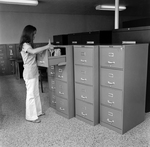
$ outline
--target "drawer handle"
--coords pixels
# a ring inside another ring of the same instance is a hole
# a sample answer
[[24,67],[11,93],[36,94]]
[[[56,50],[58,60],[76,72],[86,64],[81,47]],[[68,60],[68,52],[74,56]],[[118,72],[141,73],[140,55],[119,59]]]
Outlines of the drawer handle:
[[60,72],[62,72],[62,69],[57,70]]
[[81,98],[86,99],[87,99],[87,96],[85,96],[81,95]]
[[58,76],[59,78],[63,78],[63,76],[59,75]]
[[81,52],[81,56],[86,56],[86,52]]
[[113,73],[109,73],[109,77],[112,78],[114,77]]
[[10,51],[10,55],[13,55],[13,52],[11,48]]
[[113,104],[115,103],[112,101],[110,101],[108,100],[107,102],[112,105]]
[[59,109],[63,111],[66,110],[64,108],[60,107]]
[[108,112],[109,117],[110,116],[113,116],[113,113],[112,112]]
[[51,75],[54,75],[56,73],[54,72],[50,72]]
[[108,61],[108,64],[115,64],[115,62],[113,61]]
[[94,44],[94,41],[88,41],[85,43],[90,44]]
[[55,84],[55,81],[52,81],[52,84]]
[[81,78],[82,81],[86,81],[88,79],[84,78]]
[[52,101],[53,104],[56,104],[56,101]]
[[51,66],[51,69],[54,69],[54,66]]
[[77,44],[77,41],[72,41],[72,44]]
[[115,85],[115,82],[112,82],[108,81],[108,84],[111,85]]
[[106,120],[110,123],[114,123],[114,120],[110,120],[108,119]]
[[38,61],[42,64],[46,63],[43,61],[42,61]]
[[83,112],[80,113],[84,116],[87,116],[87,114]]
[[88,61],[86,60],[81,60],[83,59],[79,60],[83,63],[86,63]]
[[113,93],[108,93],[108,97],[113,97]]
[[109,58],[110,57],[114,57],[114,53],[108,53]]
[[52,90],[56,89],[54,88],[56,87],[51,87]]
[[59,90],[59,94],[64,95],[64,93],[60,91]]

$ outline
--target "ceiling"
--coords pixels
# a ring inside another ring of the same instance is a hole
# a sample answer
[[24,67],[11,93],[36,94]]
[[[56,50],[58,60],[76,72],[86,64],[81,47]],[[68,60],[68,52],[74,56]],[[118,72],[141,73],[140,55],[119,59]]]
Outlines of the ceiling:
[[[43,13],[57,14],[61,14],[84,15],[114,15],[114,12],[110,11],[99,11],[95,10],[95,6],[99,4],[108,4],[113,5],[115,4],[115,0],[39,0],[39,2],[38,6],[28,6],[14,5],[4,4],[0,4],[0,11],[5,11],[24,12]],[[122,11],[118,14],[122,15],[131,16],[146,17],[150,17],[150,0],[121,0],[119,1],[120,5],[124,5],[128,8],[124,11]]]

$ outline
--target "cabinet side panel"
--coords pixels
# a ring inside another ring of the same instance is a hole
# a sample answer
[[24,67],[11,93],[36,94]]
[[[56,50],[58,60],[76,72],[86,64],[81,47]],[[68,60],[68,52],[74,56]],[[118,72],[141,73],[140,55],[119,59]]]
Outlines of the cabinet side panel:
[[125,48],[125,55],[124,74],[124,99],[123,118],[123,132],[125,132],[134,127],[143,121],[145,116],[145,105],[146,91],[147,71],[148,50],[148,44],[140,44],[138,45],[126,45]]
[[67,67],[67,76],[68,80],[67,78],[68,82],[67,80],[68,86],[68,104],[69,118],[74,117],[75,115],[75,101],[74,94],[75,96],[74,89],[75,86],[74,81],[74,60],[73,56],[74,58],[73,50],[73,46],[67,46],[66,49],[66,59],[67,65],[66,63]]
[[94,114],[92,115],[96,116],[93,118],[95,118],[95,122],[94,120],[95,124],[96,124],[100,122],[100,118],[99,111],[100,113],[99,105],[100,107],[99,103],[100,105],[99,99],[100,101],[99,94],[99,66],[100,68],[99,64],[99,60],[98,62],[99,56],[99,50],[100,50],[99,46],[95,46],[94,49],[94,58],[93,56],[94,62],[94,72],[93,70],[94,76],[93,74],[94,78],[93,76],[94,82]]

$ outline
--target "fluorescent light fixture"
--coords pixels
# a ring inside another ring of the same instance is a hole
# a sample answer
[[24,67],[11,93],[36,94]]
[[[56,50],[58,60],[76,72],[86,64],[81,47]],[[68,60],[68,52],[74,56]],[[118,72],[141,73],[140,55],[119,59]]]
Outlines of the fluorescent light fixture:
[[10,4],[23,5],[29,5],[34,6],[38,5],[38,0],[0,0],[0,3],[6,4]]
[[[96,8],[96,10],[104,10],[115,11],[115,6],[111,5],[97,5]],[[124,6],[119,6],[119,11],[125,10],[127,8]]]

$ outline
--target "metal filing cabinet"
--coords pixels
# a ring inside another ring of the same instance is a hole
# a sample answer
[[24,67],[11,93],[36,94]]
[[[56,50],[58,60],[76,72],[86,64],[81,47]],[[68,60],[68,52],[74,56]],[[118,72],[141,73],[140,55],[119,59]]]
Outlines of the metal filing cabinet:
[[6,45],[2,44],[0,46],[0,75],[7,75],[8,74],[7,65],[7,58]]
[[[75,108],[74,107],[75,103],[74,102],[74,78],[73,59],[73,47],[71,46],[62,46],[60,47],[62,55],[58,56],[51,56],[48,50],[44,52],[40,55],[40,53],[37,57],[37,60],[38,66],[47,67],[48,69],[48,79],[49,85],[50,101],[50,105],[55,109],[58,114],[69,119],[75,116],[74,112]],[[59,48],[58,46],[57,49]]]
[[146,87],[147,71],[148,49],[148,44],[138,44],[134,45],[100,46],[100,124],[113,130],[121,134],[123,134],[137,125],[143,121],[145,116],[145,109]]
[[99,66],[98,65],[98,46],[74,46],[74,61],[75,81],[75,95],[76,113],[76,117],[81,120],[92,125],[94,125],[98,124],[99,120],[99,90],[98,70]]
[[8,61],[7,59],[8,67],[8,71],[9,69],[8,74],[15,74],[15,66],[16,52],[16,48],[15,44],[8,44],[6,45],[7,51],[7,57]]
[[73,60],[73,47],[71,46],[67,46],[65,47],[66,51],[66,62],[62,62],[62,63],[56,65],[56,87],[55,91],[56,97],[56,107],[57,113],[69,119],[73,117],[74,117],[75,113],[74,111],[75,109],[74,104],[75,106],[74,99],[74,77]]

